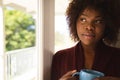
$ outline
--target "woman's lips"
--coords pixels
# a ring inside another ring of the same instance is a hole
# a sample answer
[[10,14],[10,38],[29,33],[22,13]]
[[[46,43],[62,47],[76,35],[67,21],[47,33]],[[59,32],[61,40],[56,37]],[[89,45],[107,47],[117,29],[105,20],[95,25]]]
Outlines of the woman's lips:
[[95,34],[91,33],[84,33],[86,34],[82,34],[82,36],[88,39],[95,38]]

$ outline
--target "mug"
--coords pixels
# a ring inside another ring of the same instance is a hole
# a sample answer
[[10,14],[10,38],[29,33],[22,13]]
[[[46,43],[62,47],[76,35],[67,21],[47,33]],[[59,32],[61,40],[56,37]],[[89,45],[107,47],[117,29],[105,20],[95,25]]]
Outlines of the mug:
[[79,76],[79,80],[92,80],[98,77],[103,77],[104,75],[104,73],[94,70],[87,69],[83,69],[79,72],[77,72],[72,75],[73,76],[78,75]]

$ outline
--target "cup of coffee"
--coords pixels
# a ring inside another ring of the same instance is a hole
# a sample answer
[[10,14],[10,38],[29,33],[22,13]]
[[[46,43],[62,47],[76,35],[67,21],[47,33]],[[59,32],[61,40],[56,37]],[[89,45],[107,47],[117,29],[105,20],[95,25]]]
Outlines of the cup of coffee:
[[87,69],[83,69],[79,72],[77,72],[72,75],[73,76],[78,75],[79,76],[79,80],[92,80],[99,77],[103,77],[104,75],[104,73],[94,70]]

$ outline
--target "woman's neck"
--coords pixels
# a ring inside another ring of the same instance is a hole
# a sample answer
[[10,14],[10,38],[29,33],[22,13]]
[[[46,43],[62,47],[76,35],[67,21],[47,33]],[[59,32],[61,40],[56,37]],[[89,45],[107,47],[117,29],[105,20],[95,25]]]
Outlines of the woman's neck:
[[96,45],[86,45],[82,44],[83,49],[85,53],[94,53],[96,48]]
[[84,63],[85,67],[86,68],[91,69],[94,62],[95,52],[95,50],[96,46],[91,45],[93,46],[82,45],[83,47],[84,52],[85,64]]

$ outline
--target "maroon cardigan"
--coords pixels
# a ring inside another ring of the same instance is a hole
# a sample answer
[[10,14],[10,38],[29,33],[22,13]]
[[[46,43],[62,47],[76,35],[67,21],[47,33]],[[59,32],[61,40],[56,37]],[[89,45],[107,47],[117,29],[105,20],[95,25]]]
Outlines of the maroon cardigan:
[[[80,43],[80,41],[77,45],[71,48],[66,49],[58,51],[53,57],[52,64],[51,76],[51,80],[57,80],[67,72],[75,69],[78,71],[80,71],[80,70],[85,68],[84,65],[84,55],[82,47]],[[106,45],[103,43],[102,43],[97,47],[94,61],[92,68],[92,69],[100,71],[104,73],[105,73],[106,76],[109,76],[120,77],[120,49],[118,48],[110,47]]]

